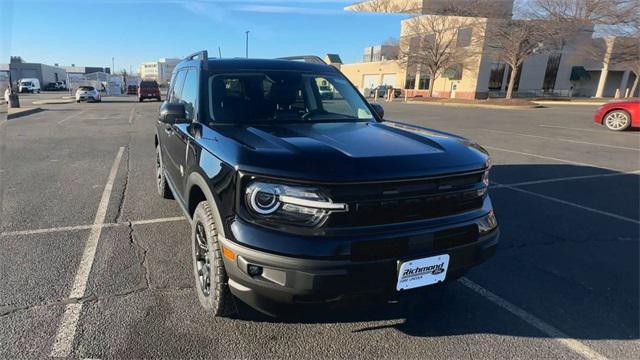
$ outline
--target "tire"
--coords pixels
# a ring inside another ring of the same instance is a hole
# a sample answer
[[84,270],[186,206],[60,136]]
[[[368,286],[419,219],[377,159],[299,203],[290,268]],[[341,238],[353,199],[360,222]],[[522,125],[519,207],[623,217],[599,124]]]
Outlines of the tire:
[[143,98],[139,98],[139,102],[143,102]]
[[221,248],[218,242],[217,231],[217,226],[214,219],[214,211],[207,201],[203,201],[197,207],[193,216],[191,240],[192,248],[193,269],[195,284],[195,290],[201,305],[207,312],[216,317],[228,316],[235,312],[235,306],[234,299],[228,286],[228,277],[224,267]]
[[156,179],[157,191],[159,196],[164,199],[173,199],[173,195],[169,187],[164,170],[164,165],[162,159],[160,148],[159,144],[156,148]]
[[76,103],[80,103],[81,101],[80,100],[76,100]]
[[603,120],[603,124],[610,130],[615,131],[623,131],[627,129],[631,126],[631,118],[629,113],[623,110],[615,110],[606,114]]
[[159,97],[155,99],[159,102],[161,102],[161,98]]

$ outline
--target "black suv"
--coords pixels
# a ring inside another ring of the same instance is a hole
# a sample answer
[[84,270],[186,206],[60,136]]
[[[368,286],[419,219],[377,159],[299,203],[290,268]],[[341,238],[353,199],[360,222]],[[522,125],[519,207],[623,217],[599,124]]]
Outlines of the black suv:
[[[209,59],[205,51],[189,56],[175,68],[167,100],[161,105],[156,137],[158,194],[166,198],[175,198],[191,223],[191,244],[197,293],[202,305],[216,316],[229,311],[234,296],[264,312],[277,315],[278,305],[326,303],[377,295],[388,296],[416,293],[413,289],[459,278],[466,270],[494,255],[500,234],[487,191],[490,157],[482,147],[461,137],[421,127],[384,120],[381,106],[369,103],[339,71],[313,56],[272,60],[234,59]],[[333,97],[321,96],[320,86],[331,85]]]

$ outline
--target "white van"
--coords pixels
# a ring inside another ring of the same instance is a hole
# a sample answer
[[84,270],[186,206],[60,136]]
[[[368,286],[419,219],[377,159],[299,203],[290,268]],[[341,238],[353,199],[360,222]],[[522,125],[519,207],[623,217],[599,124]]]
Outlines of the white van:
[[25,79],[21,79],[19,83],[19,87],[18,91],[21,93],[29,92],[32,93],[40,93],[41,87],[40,89],[40,84],[39,79],[35,78],[23,78]]

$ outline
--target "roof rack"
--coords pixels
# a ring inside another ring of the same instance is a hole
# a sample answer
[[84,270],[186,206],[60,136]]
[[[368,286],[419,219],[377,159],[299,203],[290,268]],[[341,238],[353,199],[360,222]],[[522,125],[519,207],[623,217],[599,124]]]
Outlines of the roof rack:
[[194,60],[195,58],[199,58],[202,63],[202,66],[203,70],[208,70],[208,52],[205,50],[203,50],[192,54],[185,57],[184,60]]
[[309,63],[319,64],[326,65],[326,63],[323,59],[318,56],[312,55],[305,55],[301,56],[294,56],[277,58],[281,60],[301,61]]

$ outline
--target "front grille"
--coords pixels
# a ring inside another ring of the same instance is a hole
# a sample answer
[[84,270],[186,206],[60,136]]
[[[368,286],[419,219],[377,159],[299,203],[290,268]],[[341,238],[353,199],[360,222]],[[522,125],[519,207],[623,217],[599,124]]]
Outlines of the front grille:
[[477,224],[465,226],[444,230],[424,235],[405,237],[394,239],[375,240],[354,242],[351,246],[351,255],[353,261],[371,261],[395,258],[402,258],[409,254],[417,254],[421,253],[441,250],[445,250],[469,244],[478,240],[479,236]]
[[481,208],[484,198],[478,195],[478,190],[484,186],[482,182],[482,172],[411,181],[402,181],[348,185],[339,185],[331,188],[331,197],[335,202],[348,203],[349,211],[342,213],[335,213],[330,216],[327,226],[336,228],[381,225],[408,222],[455,215]]

